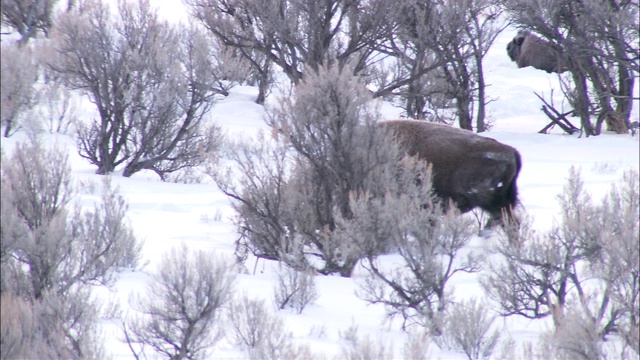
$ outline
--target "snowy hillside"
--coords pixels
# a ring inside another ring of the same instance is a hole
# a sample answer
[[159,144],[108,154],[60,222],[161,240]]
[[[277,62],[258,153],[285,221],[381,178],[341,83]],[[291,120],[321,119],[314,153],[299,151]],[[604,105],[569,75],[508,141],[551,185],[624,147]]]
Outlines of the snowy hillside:
[[[579,168],[587,191],[595,199],[600,199],[627,169],[640,170],[640,145],[638,136],[609,134],[585,138],[565,134],[556,127],[547,136],[538,133],[548,122],[533,91],[549,96],[553,88],[557,97],[560,92],[556,76],[531,68],[519,69],[508,59],[505,48],[516,30],[505,30],[493,45],[485,61],[489,97],[495,99],[487,108],[492,130],[484,135],[514,147],[521,153],[523,165],[518,181],[522,206],[534,219],[536,229],[543,231],[551,226],[558,211],[557,195],[561,193],[571,167]],[[231,220],[234,215],[228,198],[208,180],[195,184],[162,183],[152,172],[140,172],[129,178],[121,177],[117,171],[111,178],[129,204],[128,219],[137,237],[144,241],[143,260],[146,265],[141,271],[123,272],[113,288],[95,288],[95,295],[107,300],[118,302],[126,313],[130,295],[143,293],[163,255],[183,244],[189,249],[211,251],[232,259],[237,232]],[[283,319],[295,342],[309,345],[313,353],[329,358],[337,357],[345,343],[340,335],[356,324],[360,336],[392,346],[394,358],[402,358],[402,348],[407,336],[396,323],[384,323],[384,307],[368,304],[356,296],[355,291],[363,273],[357,271],[353,279],[334,276],[316,276],[319,299],[298,314],[292,309],[277,311],[275,305],[269,308]],[[211,109],[210,120],[221,127],[229,138],[252,137],[260,130],[269,130],[263,119],[266,110],[253,102],[258,90],[247,86],[237,86]],[[277,263],[250,257],[245,265],[248,271],[238,274],[236,293],[264,299],[271,306],[276,279]],[[528,320],[513,316],[507,319],[499,318],[494,324],[504,339],[510,337],[518,343],[536,340],[538,334],[551,326],[548,320]],[[78,180],[100,182],[100,176],[95,174],[95,168],[77,154],[75,142],[64,135],[44,135],[47,144],[58,144],[68,149],[74,178]],[[115,359],[132,358],[116,320],[103,318],[101,324],[106,341],[106,352]],[[451,283],[456,299],[477,298],[484,299],[483,291],[478,282],[478,275],[455,275]],[[211,351],[211,359],[242,359],[247,355],[228,339],[222,339]],[[465,359],[465,354],[441,349],[434,343],[429,345],[429,359]],[[17,142],[27,137],[23,132],[9,138],[2,138],[3,152],[10,152]],[[380,104],[384,119],[397,118],[400,110],[388,104]],[[476,238],[470,246],[480,249],[489,247],[493,239]],[[83,205],[90,205],[97,197],[87,190],[79,199]],[[636,101],[632,118],[638,119],[640,106]],[[274,104],[276,95],[272,95],[266,103]]]

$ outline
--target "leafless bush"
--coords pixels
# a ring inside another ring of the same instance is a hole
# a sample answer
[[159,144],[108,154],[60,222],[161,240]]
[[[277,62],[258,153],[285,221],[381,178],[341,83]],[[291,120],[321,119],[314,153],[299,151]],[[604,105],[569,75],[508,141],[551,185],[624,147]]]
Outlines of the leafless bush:
[[53,13],[54,7],[58,0],[3,0],[1,9],[2,15],[2,25],[7,25],[16,30],[21,35],[20,44],[26,44],[30,38],[36,37],[38,31],[42,31],[47,35],[51,28],[53,23]]
[[306,306],[316,300],[319,296],[316,289],[314,274],[310,271],[299,271],[287,266],[280,265],[277,275],[277,284],[274,290],[275,301],[280,310],[288,306],[294,308],[300,315]]
[[[125,220],[127,207],[121,196],[105,181],[101,203],[92,211],[84,211],[79,208],[69,209],[69,204],[75,193],[70,181],[70,170],[66,154],[58,149],[45,149],[35,140],[28,144],[19,144],[8,163],[3,158],[2,177],[3,185],[11,202],[9,206],[17,216],[9,218],[19,222],[15,225],[19,232],[10,233],[5,236],[22,236],[13,249],[10,256],[13,261],[29,266],[28,276],[31,284],[27,295],[38,300],[47,289],[56,288],[58,293],[63,294],[75,285],[92,283],[109,284],[113,279],[117,267],[137,267],[141,249]],[[13,267],[17,271],[24,271],[17,267]]]
[[290,191],[295,219],[292,237],[308,248],[311,255],[320,257],[324,262],[324,268],[316,270],[322,273],[338,273],[348,277],[362,254],[349,253],[349,244],[337,241],[332,232],[336,229],[336,217],[350,218],[353,214],[349,200],[351,195],[369,191],[373,194],[380,194],[394,184],[388,173],[392,173],[400,152],[393,146],[389,136],[376,125],[377,111],[370,106],[368,92],[359,81],[346,70],[335,67],[321,67],[317,72],[309,71],[304,80],[295,88],[295,97],[284,99],[278,108],[274,110],[269,120],[271,126],[282,134],[285,140],[293,148],[297,161],[296,176],[292,178]]
[[84,2],[80,9],[69,11],[60,17],[53,39],[57,56],[53,56],[48,64],[49,68],[60,75],[68,87],[86,92],[98,111],[100,117],[78,129],[78,147],[80,155],[98,167],[98,174],[109,174],[119,165],[124,165],[123,176],[129,176],[141,170],[153,170],[164,180],[165,175],[184,168],[199,165],[203,159],[202,154],[214,150],[219,146],[220,132],[217,127],[204,128],[204,117],[212,106],[216,94],[226,94],[227,90],[216,69],[208,39],[197,27],[179,28],[159,19],[147,1],[136,2],[126,1],[119,2],[117,16],[112,16],[109,5],[100,0]]
[[188,0],[186,3],[191,14],[205,25],[209,31],[225,43],[238,49],[251,61],[261,65],[257,54],[248,52],[253,50],[283,70],[293,83],[297,83],[303,78],[304,66],[316,71],[325,61],[334,61],[342,67],[348,63],[354,65],[354,74],[360,72],[369,62],[374,61],[371,48],[388,35],[393,26],[388,15],[398,9],[391,1],[374,1],[363,3],[344,3],[338,0],[320,2],[309,0],[281,0],[269,2],[250,0],[235,0],[222,3],[210,0]]
[[96,359],[104,356],[102,347],[99,342],[103,339],[97,338],[97,315],[99,309],[96,302],[89,299],[90,295],[88,289],[77,289],[62,296],[50,293],[38,300],[25,300],[8,292],[2,294],[2,318],[0,322],[0,332],[2,336],[0,342],[0,354],[3,359],[57,359],[61,358],[70,359]]
[[322,359],[323,357],[316,353],[312,353],[308,346],[293,343],[291,339],[292,335],[293,334],[289,333],[280,338],[275,333],[273,336],[275,342],[268,341],[264,343],[260,343],[257,347],[249,350],[248,352],[249,360],[277,360],[284,359],[288,360],[305,359]]
[[[25,224],[21,221],[13,205],[15,201],[8,181],[5,181],[4,170],[1,183],[0,212],[0,262],[1,268],[0,275],[0,293],[4,293],[10,288],[21,288],[25,287],[23,279],[22,272],[10,270],[13,266],[19,266],[12,257],[12,253],[16,250],[20,242],[24,240],[28,233],[28,229]],[[2,156],[2,161],[3,167],[6,160],[3,151]],[[15,274],[20,276],[14,277],[9,274]]]
[[39,129],[53,133],[58,133],[69,134],[75,132],[79,117],[81,93],[75,92],[66,87],[61,76],[46,65],[58,61],[60,55],[56,52],[55,47],[52,41],[35,43],[33,47],[35,59],[40,66],[40,79],[43,79],[38,85],[38,106],[33,112],[33,117],[37,118]]
[[[321,68],[318,73],[311,72],[307,78],[297,86],[294,99],[285,99],[269,118],[275,139],[260,138],[257,144],[232,147],[229,156],[237,166],[230,170],[235,176],[211,166],[208,172],[224,192],[233,199],[238,216],[237,222],[242,237],[237,245],[259,257],[280,260],[299,270],[312,268],[323,274],[337,273],[349,277],[353,268],[362,255],[348,243],[340,242],[333,233],[337,216],[352,217],[349,201],[350,194],[368,191],[374,194],[382,194],[395,185],[396,164],[400,153],[384,132],[379,130],[375,123],[376,113],[370,106],[367,91],[349,72],[335,68]],[[323,261],[310,261],[315,258]]]
[[327,329],[326,324],[316,324],[312,325],[309,331],[309,336],[314,337],[320,339],[326,338],[327,336]]
[[261,323],[264,325],[264,336],[252,347],[247,348],[247,352],[249,360],[274,360],[285,359],[289,360],[318,358],[318,354],[312,354],[308,346],[296,344],[292,341],[293,334],[285,329],[284,325],[281,319],[275,316],[271,316]]
[[181,248],[163,256],[159,269],[144,296],[137,295],[131,299],[131,306],[137,313],[123,322],[124,338],[136,358],[144,352],[144,347],[149,346],[157,353],[172,359],[200,359],[205,357],[207,349],[215,344],[225,333],[221,325],[223,319],[221,310],[232,297],[235,276],[232,268],[225,260],[200,251],[192,255],[184,245]]
[[[44,130],[53,133],[72,134],[76,129],[77,123],[79,120],[80,101],[76,93],[65,87],[61,79],[47,67],[43,67],[45,81],[39,90],[39,107],[37,115],[40,119],[41,125]],[[57,56],[51,46],[38,46],[36,55],[39,59],[39,63],[44,63],[53,56]]]
[[[8,137],[20,128],[24,115],[32,108],[36,105],[38,99],[37,92],[34,86],[38,77],[38,67],[33,58],[30,47],[21,47],[3,42],[1,47],[0,76],[2,78],[0,92],[0,114],[3,128],[3,136]],[[4,14],[4,1],[2,6]]]
[[[46,149],[35,140],[31,142],[18,145],[9,159],[2,158],[2,228],[1,232],[2,250],[2,292],[27,301],[34,316],[38,318],[36,334],[45,341],[50,337],[53,345],[60,331],[65,343],[54,353],[66,358],[101,357],[97,339],[96,319],[99,304],[90,298],[89,284],[112,284],[117,267],[137,267],[141,249],[125,221],[126,204],[106,180],[101,203],[92,210],[83,210],[78,207],[70,209],[70,203],[76,192],[71,184],[70,171],[66,154],[58,148]],[[29,316],[25,309],[25,320]]]
[[[236,244],[236,254],[241,262],[246,260],[247,254],[251,253],[259,258],[288,260],[285,255],[301,249],[295,248],[290,234],[292,215],[286,205],[287,199],[285,193],[293,164],[289,160],[289,151],[284,143],[270,140],[260,133],[255,143],[246,142],[230,143],[226,146],[226,155],[237,166],[224,168],[219,164],[220,157],[211,157],[206,171],[222,191],[233,200],[232,205],[238,216],[234,221],[241,235]],[[299,263],[295,260],[290,266]]]
[[216,60],[221,74],[225,80],[234,83],[245,84],[258,87],[258,94],[256,100],[256,104],[264,104],[266,98],[275,82],[273,66],[270,59],[263,53],[255,49],[241,48],[228,45],[220,38],[214,37],[213,41],[215,45]]
[[203,179],[206,178],[206,174],[202,172],[202,169],[198,167],[186,167],[166,175],[165,174],[164,181],[171,183],[190,184],[197,184],[202,183]]
[[[41,302],[42,309],[40,315],[46,322],[47,328],[44,333],[50,334],[56,329],[58,325],[62,328],[65,339],[65,345],[72,358],[87,359],[104,357],[103,341],[98,325],[98,318],[102,309],[99,300],[92,298],[90,287],[82,284],[67,290],[64,294],[57,294],[53,292],[42,297]],[[66,351],[62,349],[57,351]]]
[[55,56],[48,43],[39,43],[29,47],[20,47],[3,42],[2,49],[2,122],[4,129],[4,136],[8,137],[20,129],[25,129],[36,134],[44,130],[51,132],[68,133],[77,119],[78,101],[69,90],[64,87],[60,79],[41,65],[51,60],[51,56]]
[[638,352],[638,324],[640,271],[638,262],[640,250],[637,246],[639,239],[638,173],[633,171],[625,173],[621,184],[615,186],[599,205],[594,204],[584,188],[579,172],[571,168],[568,182],[559,198],[561,211],[559,224],[542,236],[534,233],[527,222],[523,223],[513,243],[503,240],[498,248],[499,253],[505,257],[505,263],[491,267],[490,275],[482,282],[492,298],[500,303],[502,315],[518,315],[533,319],[552,316],[554,325],[554,350],[569,352],[569,358],[599,359],[603,342],[609,334],[619,334],[633,351]]
[[0,319],[0,355],[1,359],[37,358],[41,359],[59,357],[70,358],[70,354],[65,347],[63,329],[55,322],[51,324],[56,329],[44,329],[42,323],[46,321],[40,314],[38,303],[33,303],[12,295],[8,292],[3,292],[2,298],[0,302],[2,315]]
[[[275,34],[265,28],[276,26],[276,22],[263,23],[261,19],[251,19],[255,16],[261,17],[267,14],[263,5],[270,11],[274,5],[260,2],[243,1],[233,1],[218,3],[207,0],[187,0],[188,9],[193,17],[199,21],[217,39],[217,43],[221,45],[221,64],[229,78],[254,83],[260,89],[255,103],[263,104],[274,81],[273,77],[274,59],[270,52],[276,44],[272,42]],[[249,44],[262,41],[264,45],[253,46]],[[274,63],[278,65],[278,60]],[[242,39],[235,36],[239,35]]]
[[474,299],[460,303],[454,304],[449,308],[444,327],[443,335],[435,340],[436,342],[446,348],[458,350],[464,352],[469,360],[490,359],[495,347],[498,343],[499,338],[499,334],[497,330],[490,331],[492,327],[495,317],[490,317],[487,307],[478,302]]
[[10,159],[3,158],[2,179],[13,200],[13,205],[18,216],[30,230],[34,230],[38,227],[52,221],[63,212],[73,197],[73,191],[71,183],[71,171],[68,161],[68,157],[62,149],[56,148],[49,150],[36,140],[32,140],[29,142],[19,143],[14,150]]
[[368,336],[361,338],[358,334],[358,329],[356,325],[352,325],[340,334],[341,339],[347,343],[341,347],[340,359],[355,360],[376,360],[393,359],[393,350],[392,346],[387,345],[382,341],[373,340]]
[[450,290],[446,283],[458,272],[477,272],[480,268],[480,258],[473,253],[463,250],[467,243],[477,232],[473,219],[461,216],[453,206],[444,212],[441,204],[429,197],[430,182],[415,184],[415,177],[407,176],[405,182],[414,181],[412,191],[406,191],[371,200],[363,198],[353,200],[354,218],[341,224],[341,228],[349,242],[375,243],[386,241],[392,253],[396,253],[403,259],[400,264],[390,267],[383,267],[379,260],[379,254],[369,251],[362,263],[370,274],[359,284],[358,295],[366,302],[384,304],[389,318],[401,317],[403,329],[412,324],[417,324],[429,330],[431,334],[440,335],[445,308],[450,301]]
[[47,130],[51,133],[57,133],[68,134],[74,130],[73,126],[78,122],[78,101],[74,96],[72,92],[65,88],[60,83],[54,82],[49,82],[45,87],[41,93],[41,100],[40,104],[43,105],[42,116],[42,121],[46,121],[45,125]]
[[[637,245],[640,237],[640,195],[639,176],[637,171],[625,171],[619,184],[612,186],[611,190],[603,200],[597,211],[606,227],[602,231],[602,236],[598,244],[603,248],[600,257],[590,263],[589,274],[600,279],[605,285],[605,289],[609,291],[611,299],[610,311],[618,317],[614,323],[605,327],[606,331],[613,330],[620,335],[636,354],[640,354],[640,250]],[[598,318],[601,314],[587,312],[590,318]],[[607,306],[603,299],[600,309]]]
[[238,344],[245,346],[249,348],[254,348],[272,333],[279,330],[282,326],[280,319],[270,314],[265,304],[264,300],[252,299],[245,294],[239,298],[233,300],[231,303],[227,322],[233,333],[226,336],[232,336]]
[[265,359],[304,359],[317,358],[317,354],[312,355],[308,347],[296,345],[292,342],[292,334],[286,331],[282,320],[276,315],[270,314],[263,300],[251,299],[244,295],[238,299],[232,301],[228,319],[228,323],[232,330],[232,335],[236,342],[244,347],[250,359],[260,360]]
[[392,59],[385,61],[397,63],[387,76],[390,80],[376,92],[376,96],[393,93],[399,95],[405,103],[403,107],[410,118],[442,121],[443,109],[449,108],[455,112],[452,117],[457,119],[461,128],[473,130],[473,117],[476,117],[476,129],[480,132],[486,130],[485,118],[486,114],[485,107],[489,101],[485,95],[486,85],[483,70],[483,60],[492,43],[504,27],[500,16],[501,9],[494,1],[476,0],[453,4],[442,1],[429,2],[410,0],[398,4],[399,11],[394,12],[392,22],[395,27],[389,38],[379,46],[387,53],[392,54]]
[[404,359],[419,360],[426,360],[430,357],[428,351],[429,342],[427,333],[422,331],[416,331],[408,333],[407,339],[402,350],[403,357]]
[[[102,196],[102,202],[96,205],[94,211],[76,211],[74,219],[71,223],[73,233],[77,235],[81,243],[85,244],[86,258],[81,262],[88,266],[96,266],[93,271],[85,271],[84,277],[94,280],[104,277],[109,267],[126,268],[136,268],[140,262],[143,243],[136,241],[131,228],[127,226],[126,217],[127,205],[122,197],[110,183],[110,179],[106,178],[103,185]],[[98,281],[108,283],[110,279],[106,278]]]
[[268,120],[270,126],[276,131],[281,132],[286,140],[293,148],[312,176],[316,177],[316,191],[328,192],[337,199],[327,199],[319,210],[326,219],[320,219],[320,226],[332,225],[331,206],[335,205],[345,217],[348,212],[348,191],[361,191],[364,185],[366,175],[371,163],[366,161],[380,154],[368,150],[376,140],[382,141],[382,134],[375,134],[375,122],[378,116],[377,111],[369,105],[370,97],[366,88],[346,70],[342,70],[337,67],[326,66],[321,68],[316,72],[310,71],[306,79],[295,88],[295,93],[293,97],[283,99],[277,108],[273,109]]
[[568,359],[583,359],[596,360],[605,358],[605,354],[603,351],[603,342],[598,329],[597,323],[591,320],[583,314],[578,313],[571,309],[568,309],[562,324],[557,328],[553,334],[547,334],[551,349],[556,353],[556,356]]
[[225,45],[223,42],[216,38],[212,38],[216,46],[217,61],[219,62],[221,71],[225,80],[233,82],[243,83],[250,77],[251,71],[251,63],[245,58],[241,54],[239,50]]

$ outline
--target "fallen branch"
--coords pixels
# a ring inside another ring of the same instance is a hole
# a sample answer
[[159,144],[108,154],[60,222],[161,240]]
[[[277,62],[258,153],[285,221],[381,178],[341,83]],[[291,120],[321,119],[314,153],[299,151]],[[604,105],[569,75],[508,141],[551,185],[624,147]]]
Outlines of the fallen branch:
[[573,134],[580,131],[580,129],[574,126],[566,117],[574,113],[574,111],[572,110],[565,113],[561,113],[550,104],[541,96],[534,92],[534,93],[544,104],[541,109],[549,118],[551,122],[538,132],[546,134],[549,129],[555,125],[557,125],[564,131],[569,134]]

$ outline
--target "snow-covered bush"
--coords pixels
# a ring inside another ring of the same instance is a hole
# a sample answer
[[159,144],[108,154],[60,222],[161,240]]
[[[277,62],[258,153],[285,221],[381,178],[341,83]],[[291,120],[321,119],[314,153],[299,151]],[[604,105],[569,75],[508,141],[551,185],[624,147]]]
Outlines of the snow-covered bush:
[[315,301],[319,296],[316,289],[314,274],[310,271],[299,271],[285,265],[281,265],[277,274],[277,284],[274,290],[274,299],[279,309],[283,309],[286,307],[292,307],[300,314],[307,305]]
[[184,245],[164,255],[158,270],[144,295],[139,295],[132,298],[129,305],[137,312],[123,322],[125,339],[135,357],[144,353],[144,347],[149,346],[157,353],[172,359],[200,359],[205,357],[208,349],[224,336],[222,308],[232,299],[235,277],[234,268],[223,259],[201,251],[191,253]]
[[71,353],[65,345],[64,331],[60,324],[47,318],[40,303],[25,300],[8,292],[4,292],[0,301],[2,316],[0,320],[0,358],[5,359],[32,359],[52,357],[71,358]]
[[[98,305],[90,296],[88,285],[102,284],[111,285],[115,279],[117,269],[121,267],[137,268],[139,260],[141,248],[125,220],[127,206],[122,198],[107,180],[104,184],[101,202],[92,211],[70,206],[77,190],[72,185],[67,155],[57,148],[46,149],[36,140],[18,145],[9,158],[2,157],[2,210],[0,238],[2,251],[1,292],[29,302],[23,306],[16,303],[16,310],[26,309],[40,319],[35,325],[39,338],[43,341],[50,337],[58,338],[60,334],[51,334],[62,330],[64,344],[59,349],[61,357],[100,357],[95,325]],[[28,319],[29,314],[25,313],[20,319]]]
[[265,304],[264,300],[249,298],[246,294],[231,301],[228,317],[228,324],[231,330],[231,334],[226,335],[231,338],[238,344],[250,348],[254,348],[264,341],[271,333],[278,331],[282,326],[282,321],[270,313]]
[[638,180],[638,172],[626,171],[620,184],[616,184],[600,203],[595,203],[584,189],[580,173],[572,167],[563,193],[558,196],[560,211],[558,223],[546,234],[535,233],[528,222],[523,223],[516,237],[509,240],[502,238],[497,250],[506,260],[493,265],[483,283],[490,296],[500,304],[500,312],[503,316],[518,315],[531,319],[543,318],[549,316],[553,319],[554,331],[550,343],[552,350],[569,358],[595,359],[601,357],[603,344],[614,335],[620,336],[624,342],[633,352],[638,353],[640,316],[640,250],[637,246],[640,241],[640,214]]
[[388,344],[380,339],[375,340],[368,336],[361,337],[358,333],[359,331],[357,325],[352,325],[343,331],[341,331],[339,335],[344,344],[341,348],[340,357],[342,359],[353,360],[365,360],[369,359],[384,360],[393,358],[393,349],[392,344]]
[[306,346],[294,344],[292,340],[292,333],[287,331],[281,318],[274,314],[270,313],[265,304],[264,300],[252,299],[245,294],[239,298],[232,300],[228,316],[228,325],[231,329],[231,333],[226,335],[243,347],[250,359],[260,360],[265,359],[296,359],[317,358],[318,353],[311,356],[310,349]]
[[494,349],[498,343],[500,335],[496,329],[492,328],[495,317],[490,315],[487,305],[479,302],[474,298],[460,303],[453,304],[448,309],[444,327],[443,335],[435,339],[437,344],[443,347],[463,352],[469,360],[490,359]]
[[472,237],[476,235],[478,230],[473,219],[463,216],[453,207],[445,212],[437,202],[425,203],[408,193],[371,200],[358,199],[353,202],[354,219],[341,225],[346,237],[355,241],[358,237],[364,243],[387,239],[392,253],[399,255],[401,261],[392,266],[388,266],[374,253],[365,257],[361,264],[370,273],[359,284],[358,295],[366,302],[384,304],[389,318],[401,317],[403,330],[410,325],[416,324],[429,330],[430,334],[438,336],[442,333],[442,323],[447,305],[452,301],[451,289],[447,282],[458,272],[474,273],[480,270],[481,262],[479,256],[465,248]]
[[78,127],[78,147],[80,155],[98,168],[97,174],[110,174],[118,165],[124,165],[123,176],[127,177],[141,170],[152,170],[163,179],[170,173],[201,164],[204,153],[218,149],[220,138],[220,128],[205,124],[205,116],[213,105],[217,94],[226,94],[228,90],[213,62],[213,51],[205,34],[196,27],[178,27],[160,19],[148,1],[120,1],[115,15],[106,0],[91,0],[59,17],[51,38],[56,54],[47,63],[48,68],[58,74],[67,87],[85,92],[100,115]]
[[355,194],[368,193],[378,195],[395,190],[396,163],[400,152],[393,146],[387,134],[379,129],[375,122],[376,114],[369,103],[370,97],[366,89],[345,69],[341,70],[335,67],[323,67],[317,73],[311,72],[296,88],[294,97],[283,101],[272,113],[268,121],[273,130],[271,139],[262,136],[256,144],[242,144],[230,148],[229,158],[237,165],[228,172],[213,168],[208,172],[224,192],[233,199],[238,216],[236,221],[241,237],[238,243],[238,252],[242,257],[248,252],[263,258],[280,260],[299,270],[313,269],[322,274],[338,273],[343,276],[350,276],[355,264],[365,255],[360,249],[337,238],[334,233],[338,216],[347,219],[353,216],[349,200]]
[[38,76],[38,66],[33,57],[31,48],[25,47],[19,47],[18,45],[9,43],[3,41],[1,48],[0,75],[1,79],[0,100],[0,114],[3,130],[3,136],[8,137],[12,135],[16,130],[20,129],[26,113],[37,104],[38,97],[35,86]]
[[53,24],[54,10],[58,0],[4,0],[1,7],[2,19],[2,25],[6,25],[14,29],[21,35],[20,44],[24,45],[32,38],[36,37],[41,30],[47,36]]

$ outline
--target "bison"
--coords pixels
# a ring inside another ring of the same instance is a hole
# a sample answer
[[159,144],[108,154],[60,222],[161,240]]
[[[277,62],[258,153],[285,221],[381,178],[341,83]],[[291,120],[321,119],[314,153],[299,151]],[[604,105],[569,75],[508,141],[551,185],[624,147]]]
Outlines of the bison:
[[469,131],[444,125],[415,120],[395,120],[382,122],[383,128],[389,129],[393,138],[404,152],[411,156],[415,156],[432,164],[432,186],[435,194],[445,200],[453,200],[460,212],[467,212],[478,207],[489,213],[490,217],[486,227],[490,228],[498,224],[502,225],[513,219],[512,212],[518,201],[518,194],[516,182],[521,166],[521,157],[516,149],[492,139],[481,136]]
[[507,46],[507,53],[511,60],[516,62],[519,68],[531,66],[537,69],[543,70],[549,73],[561,73],[567,70],[562,51],[555,45],[534,35],[527,31],[520,30],[510,43]]

